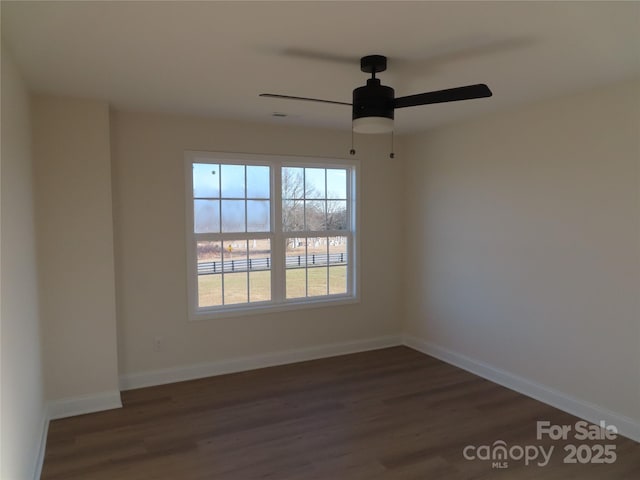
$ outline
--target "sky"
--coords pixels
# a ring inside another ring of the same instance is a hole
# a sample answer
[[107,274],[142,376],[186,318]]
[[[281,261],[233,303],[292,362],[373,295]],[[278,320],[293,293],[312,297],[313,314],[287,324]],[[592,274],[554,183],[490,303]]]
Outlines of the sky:
[[[240,165],[194,163],[193,168],[193,176],[194,198],[244,198],[245,194],[247,198],[265,199],[269,197],[269,167],[246,165],[246,192],[245,191],[245,165]],[[311,187],[314,192],[313,198],[325,198],[325,171],[326,173],[326,189],[329,194],[329,198],[338,199],[346,199],[346,169],[303,168],[299,167],[284,167],[295,174],[300,174],[304,171],[307,190]]]
[[[241,232],[245,231],[245,220],[248,232],[266,232],[270,230],[270,183],[269,166],[224,164],[193,163],[194,224],[196,233]],[[301,197],[306,189],[307,198],[320,199],[346,199],[347,187],[347,169],[308,168],[298,167],[283,167],[283,176],[289,172],[293,178],[305,178],[307,189],[298,188]],[[346,210],[346,201],[332,203],[343,204]],[[245,198],[248,199],[245,210]]]

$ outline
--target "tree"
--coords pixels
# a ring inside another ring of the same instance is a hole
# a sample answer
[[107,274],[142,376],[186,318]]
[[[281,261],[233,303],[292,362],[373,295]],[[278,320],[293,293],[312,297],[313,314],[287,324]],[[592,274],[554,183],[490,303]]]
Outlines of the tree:
[[347,230],[347,215],[346,202],[342,201],[327,201],[327,217],[326,226],[327,230]]
[[[305,186],[303,168],[294,168],[282,168],[282,196],[283,200],[282,211],[282,215],[283,229],[288,232],[292,232],[312,229],[316,228],[313,209],[308,206],[307,210],[307,220],[309,224],[305,226],[305,213],[304,200],[317,196],[317,192],[313,186],[309,185]],[[287,243],[287,248],[293,248],[299,244],[298,238],[288,238]]]
[[[282,196],[283,200],[282,211],[283,228],[286,232],[307,231],[346,230],[348,225],[346,201],[328,201],[323,198],[319,198],[319,192],[311,185],[305,185],[303,168],[283,168],[282,179]],[[300,243],[298,238],[289,238],[287,248],[295,248]]]
[[286,168],[282,168],[282,196],[283,200],[282,211],[283,230],[288,231],[299,231],[304,229],[304,200],[305,195],[304,188],[304,178],[302,169]]

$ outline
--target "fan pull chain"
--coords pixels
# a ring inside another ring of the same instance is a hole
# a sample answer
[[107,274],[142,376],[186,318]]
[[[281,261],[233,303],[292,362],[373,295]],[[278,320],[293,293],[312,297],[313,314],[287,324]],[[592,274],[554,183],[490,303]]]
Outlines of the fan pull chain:
[[350,152],[349,152],[352,156],[356,154],[356,150],[354,148],[354,136],[353,123],[352,121],[351,138],[351,147]]
[[392,129],[391,134],[391,151],[389,157],[392,159],[396,158],[395,157],[394,148],[394,132]]

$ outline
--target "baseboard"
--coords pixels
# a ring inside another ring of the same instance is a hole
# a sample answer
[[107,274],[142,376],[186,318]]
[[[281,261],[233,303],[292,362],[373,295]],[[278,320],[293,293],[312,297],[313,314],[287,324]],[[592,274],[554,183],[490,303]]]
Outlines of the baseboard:
[[108,410],[122,407],[122,405],[119,391],[110,391],[97,394],[66,398],[49,402],[49,419],[56,419]]
[[323,345],[300,349],[270,353],[256,356],[246,357],[174,368],[121,375],[120,380],[120,390],[125,390],[165,384],[262,368],[299,362],[396,346],[402,345],[400,336],[387,336],[368,339]]
[[412,336],[406,336],[402,339],[404,345],[480,376],[501,385],[588,421],[597,424],[602,421],[617,427],[619,434],[640,443],[640,423],[629,417],[600,406],[566,394],[557,390],[530,380],[434,344]]
[[47,437],[48,433],[49,425],[49,414],[48,409],[46,405],[42,415],[41,426],[41,435],[39,441],[35,463],[33,478],[33,480],[39,480],[41,476],[45,454]]

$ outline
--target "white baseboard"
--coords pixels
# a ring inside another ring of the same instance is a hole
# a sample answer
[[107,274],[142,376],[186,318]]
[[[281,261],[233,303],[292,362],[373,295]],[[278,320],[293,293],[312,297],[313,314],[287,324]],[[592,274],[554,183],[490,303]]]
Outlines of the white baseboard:
[[404,336],[403,344],[413,349],[426,354],[463,369],[501,385],[588,421],[597,424],[602,421],[617,427],[619,434],[640,443],[640,423],[632,418],[612,411],[603,407],[566,394],[557,390],[522,377],[434,344],[412,336]]
[[45,406],[42,416],[41,425],[41,435],[38,444],[34,467],[33,480],[39,480],[41,476],[44,462],[49,426],[51,420],[63,418],[117,408],[121,408],[122,406],[119,390],[114,392],[106,392],[94,395],[88,395],[62,399],[48,402]]
[[49,419],[53,420],[56,419],[108,410],[122,407],[121,399],[119,391],[109,391],[95,394],[66,398],[49,402],[48,406],[49,410]]
[[307,348],[277,352],[260,355],[186,366],[131,374],[120,375],[120,390],[125,390],[165,384],[207,377],[305,361],[396,346],[402,345],[400,336],[387,336],[368,339],[317,346]]
[[46,444],[49,426],[49,414],[48,409],[46,405],[42,415],[41,426],[41,435],[39,441],[35,463],[34,471],[33,480],[39,480],[41,476],[46,448]]

